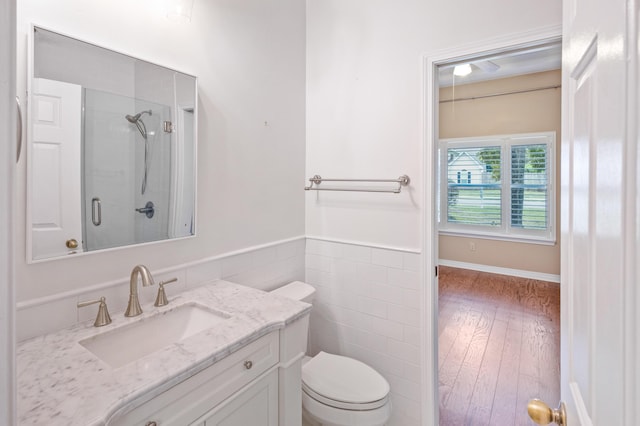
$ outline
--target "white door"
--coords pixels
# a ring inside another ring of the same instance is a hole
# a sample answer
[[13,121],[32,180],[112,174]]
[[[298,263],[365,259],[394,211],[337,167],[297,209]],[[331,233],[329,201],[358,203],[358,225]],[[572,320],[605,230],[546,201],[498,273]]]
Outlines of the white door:
[[[34,79],[30,110],[33,136],[30,151],[30,193],[32,233],[32,252],[33,260],[74,253],[82,251],[81,200],[81,86],[45,79]],[[74,248],[74,239],[78,247]]]
[[[635,142],[630,139],[627,125],[635,123],[635,118],[629,122],[628,92],[634,99],[636,94],[629,91],[635,83],[625,81],[631,70],[626,60],[627,49],[636,57],[633,45],[627,37],[627,5],[633,3],[623,0],[564,0],[563,96],[561,184],[562,188],[561,233],[562,254],[561,357],[562,400],[567,404],[567,425],[638,425],[634,413],[636,400],[633,388],[635,377],[635,348],[625,345],[634,342],[634,302],[631,296],[636,283],[629,259],[635,255],[635,212],[636,196],[633,190],[636,170],[635,160],[628,161],[629,155],[635,156]],[[558,401],[545,401],[552,406]]]

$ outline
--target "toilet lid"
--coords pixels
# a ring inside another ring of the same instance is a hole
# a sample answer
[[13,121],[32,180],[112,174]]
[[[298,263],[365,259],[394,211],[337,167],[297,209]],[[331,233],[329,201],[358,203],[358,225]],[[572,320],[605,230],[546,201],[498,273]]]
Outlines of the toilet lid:
[[[320,352],[302,367],[302,373],[303,389],[312,396],[320,396],[326,404],[326,399],[345,404],[337,404],[341,406],[353,404],[367,404],[376,402],[385,403],[390,389],[388,382],[377,371],[365,364],[352,358]],[[336,406],[330,402],[329,405]]]

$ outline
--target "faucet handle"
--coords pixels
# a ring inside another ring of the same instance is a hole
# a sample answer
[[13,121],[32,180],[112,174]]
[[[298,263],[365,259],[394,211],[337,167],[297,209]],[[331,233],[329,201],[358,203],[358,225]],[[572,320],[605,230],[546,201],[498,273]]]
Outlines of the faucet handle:
[[98,327],[103,326],[111,323],[112,321],[107,308],[106,301],[106,297],[102,297],[96,300],[79,302],[77,305],[78,308],[85,307],[93,304],[100,303],[96,319],[93,326]]
[[168,304],[168,300],[164,289],[164,285],[174,282],[178,280],[177,278],[173,278],[166,281],[162,281],[159,283],[159,287],[157,297],[154,306],[158,307],[167,305]]

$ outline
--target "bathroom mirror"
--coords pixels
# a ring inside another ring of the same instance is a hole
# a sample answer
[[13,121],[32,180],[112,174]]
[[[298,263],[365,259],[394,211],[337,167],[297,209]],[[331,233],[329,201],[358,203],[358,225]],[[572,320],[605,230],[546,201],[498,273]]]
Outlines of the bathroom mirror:
[[36,261],[195,235],[197,82],[195,77],[33,25],[30,57],[27,209],[28,261]]

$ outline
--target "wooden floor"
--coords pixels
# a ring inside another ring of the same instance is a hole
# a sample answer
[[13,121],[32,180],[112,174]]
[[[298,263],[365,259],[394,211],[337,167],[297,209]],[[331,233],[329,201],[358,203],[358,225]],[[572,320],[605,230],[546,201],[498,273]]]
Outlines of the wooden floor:
[[440,425],[533,425],[527,414],[527,401],[537,397],[555,407],[560,398],[559,361],[560,353],[560,295],[559,284],[440,266],[439,281],[439,359]]

